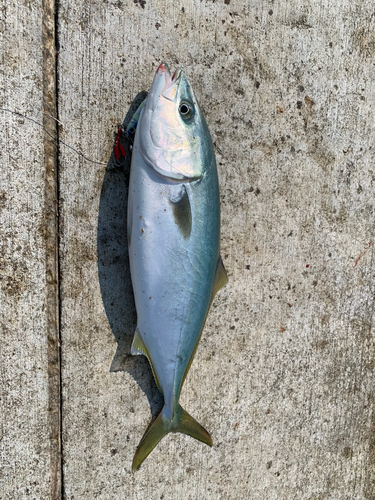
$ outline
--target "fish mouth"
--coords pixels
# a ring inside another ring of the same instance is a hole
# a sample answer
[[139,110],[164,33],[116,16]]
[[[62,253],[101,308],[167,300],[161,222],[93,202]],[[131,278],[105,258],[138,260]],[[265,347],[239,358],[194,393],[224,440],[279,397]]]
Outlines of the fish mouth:
[[179,84],[183,73],[181,69],[177,68],[172,75],[167,64],[165,63],[161,63],[158,68],[155,75],[164,78],[163,86],[161,90],[161,96],[171,101],[175,102],[177,98]]
[[178,81],[181,75],[182,71],[182,70],[178,68],[177,67],[172,76],[168,65],[168,64],[165,63],[161,63],[157,69],[155,74],[164,75],[165,79],[165,84],[168,86]]
[[177,101],[179,85],[183,74],[182,70],[178,69],[172,75],[167,64],[162,62],[157,69],[147,98],[147,108],[153,112],[157,107],[161,97],[173,102]]

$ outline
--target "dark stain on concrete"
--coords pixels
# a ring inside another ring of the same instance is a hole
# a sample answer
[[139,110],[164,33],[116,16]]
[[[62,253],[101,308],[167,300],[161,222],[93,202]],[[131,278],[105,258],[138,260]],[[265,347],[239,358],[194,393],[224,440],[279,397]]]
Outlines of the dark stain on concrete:
[[321,351],[325,349],[329,342],[327,340],[323,339],[320,340],[315,343],[315,347],[317,351]]
[[6,203],[7,197],[5,192],[1,192],[0,195],[0,211],[5,207]]
[[373,57],[375,53],[375,37],[373,33],[373,28],[366,27],[362,27],[352,32],[351,38],[353,45],[359,52],[364,58]]

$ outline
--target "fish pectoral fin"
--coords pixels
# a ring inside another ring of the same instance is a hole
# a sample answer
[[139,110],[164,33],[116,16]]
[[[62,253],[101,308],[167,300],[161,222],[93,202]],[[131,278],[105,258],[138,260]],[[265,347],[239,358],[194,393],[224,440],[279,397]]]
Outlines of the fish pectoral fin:
[[210,446],[213,444],[211,437],[204,427],[202,426],[178,404],[172,420],[163,417],[163,410],[149,427],[146,431],[139,444],[134,457],[132,467],[134,473],[142,463],[164,436],[170,432],[180,432],[188,435]]
[[175,197],[169,199],[171,203],[174,221],[178,228],[182,236],[186,241],[190,238],[192,227],[192,218],[191,207],[189,197],[186,188],[184,184],[182,184],[181,188]]
[[148,360],[152,370],[154,378],[159,389],[162,392],[161,386],[160,385],[150,356],[142,338],[141,333],[138,327],[137,326],[134,336],[131,348],[131,354],[134,355],[138,355],[142,354],[146,356]]
[[227,284],[228,280],[227,272],[226,271],[220,255],[217,264],[216,273],[213,286],[211,297],[211,303],[216,294],[221,288]]

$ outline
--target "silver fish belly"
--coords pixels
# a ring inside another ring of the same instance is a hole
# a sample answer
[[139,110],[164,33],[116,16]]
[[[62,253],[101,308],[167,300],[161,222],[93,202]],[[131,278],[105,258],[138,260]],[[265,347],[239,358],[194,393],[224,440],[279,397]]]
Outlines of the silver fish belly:
[[130,267],[138,320],[131,354],[145,354],[149,359],[157,384],[164,397],[164,406],[160,414],[142,438],[132,463],[135,471],[160,440],[169,432],[183,432],[211,446],[213,441],[207,431],[180,406],[179,397],[183,383],[193,358],[214,294],[228,281],[220,256],[220,208],[218,178],[213,147],[206,123],[186,76],[180,70],[171,77],[167,65],[161,64],[157,71],[147,99],[138,120],[132,156],[128,204],[128,236]]

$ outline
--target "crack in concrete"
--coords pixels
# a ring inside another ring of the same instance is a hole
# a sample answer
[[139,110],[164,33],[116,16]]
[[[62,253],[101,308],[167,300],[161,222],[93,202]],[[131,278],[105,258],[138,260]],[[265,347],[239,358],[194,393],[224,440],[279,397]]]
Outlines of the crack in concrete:
[[[46,298],[48,353],[48,389],[49,411],[48,415],[50,442],[50,500],[60,500],[63,496],[61,430],[61,371],[59,289],[59,220],[58,216],[59,190],[58,167],[58,122],[49,119],[48,115],[58,117],[57,98],[57,14],[55,0],[42,0],[43,84],[43,92],[44,164],[45,180],[44,195],[44,215],[46,254]],[[52,139],[56,137],[57,141]]]

